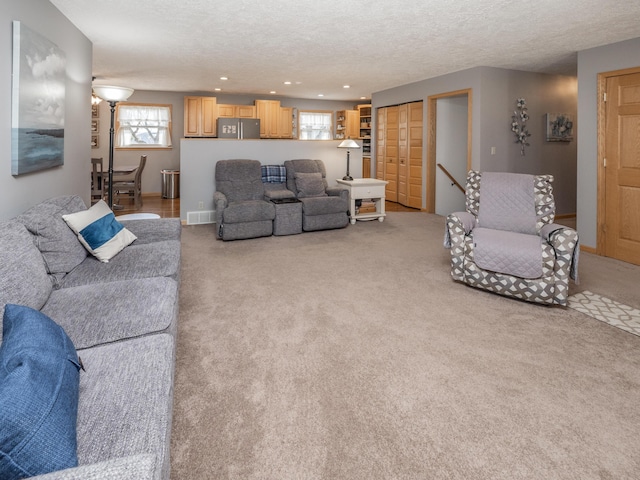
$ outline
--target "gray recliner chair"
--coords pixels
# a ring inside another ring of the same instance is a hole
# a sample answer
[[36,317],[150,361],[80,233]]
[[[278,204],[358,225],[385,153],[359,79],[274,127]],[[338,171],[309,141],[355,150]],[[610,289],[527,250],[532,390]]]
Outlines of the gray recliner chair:
[[261,165],[259,161],[253,160],[233,159],[235,160],[221,160],[216,163],[215,174],[216,190],[214,194],[215,219],[216,223],[216,237],[225,240],[231,240],[252,238],[272,235],[275,215],[275,208],[274,204],[264,199],[264,187],[261,174]]
[[497,172],[480,172],[471,170],[468,174],[466,185],[466,211],[452,213],[447,218],[444,246],[451,249],[451,274],[454,279],[475,287],[532,302],[559,305],[567,305],[569,277],[577,281],[579,243],[577,232],[573,229],[554,223],[555,205],[551,184],[554,178],[550,175],[532,175]]
[[310,231],[341,228],[346,227],[349,222],[348,212],[349,206],[348,193],[347,189],[340,187],[329,187],[327,183],[325,166],[321,160],[298,159],[285,161],[287,181],[287,189],[293,192],[303,205],[303,231]]

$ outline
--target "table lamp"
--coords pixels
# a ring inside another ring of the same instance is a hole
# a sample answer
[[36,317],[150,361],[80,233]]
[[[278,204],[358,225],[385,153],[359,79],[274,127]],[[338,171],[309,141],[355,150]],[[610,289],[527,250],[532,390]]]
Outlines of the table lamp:
[[350,149],[355,148],[360,148],[360,145],[352,139],[348,139],[342,141],[338,146],[338,148],[347,148],[347,167],[346,174],[343,178],[343,180],[354,180],[350,175],[349,168],[350,170]]

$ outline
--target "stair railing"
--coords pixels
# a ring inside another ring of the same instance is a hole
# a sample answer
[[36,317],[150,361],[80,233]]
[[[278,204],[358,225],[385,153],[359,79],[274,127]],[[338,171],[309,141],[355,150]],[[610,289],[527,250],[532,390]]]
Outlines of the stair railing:
[[441,163],[437,163],[437,165],[445,174],[450,179],[452,183],[450,184],[453,186],[457,186],[460,191],[464,194],[465,192],[466,194],[465,189],[452,175]]

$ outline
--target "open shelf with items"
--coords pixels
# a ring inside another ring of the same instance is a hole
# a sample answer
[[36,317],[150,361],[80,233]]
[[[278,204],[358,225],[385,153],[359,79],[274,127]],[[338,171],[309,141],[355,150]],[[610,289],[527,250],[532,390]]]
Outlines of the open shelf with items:
[[363,177],[367,178],[371,177],[371,104],[365,104],[363,105],[357,105],[357,110],[359,114],[359,137],[362,141],[363,171]]
[[359,122],[359,115],[357,110],[342,110],[336,112],[336,132],[335,139],[352,139],[359,138],[359,132],[358,128]]

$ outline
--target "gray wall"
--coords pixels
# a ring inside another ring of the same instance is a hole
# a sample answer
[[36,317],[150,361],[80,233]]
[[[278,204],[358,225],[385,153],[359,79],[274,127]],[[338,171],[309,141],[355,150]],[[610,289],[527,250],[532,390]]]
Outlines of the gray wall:
[[[557,209],[559,214],[571,214],[576,212],[576,142],[564,143],[550,143],[545,141],[545,113],[562,112],[577,116],[576,77],[548,75],[487,67],[477,67],[447,75],[426,80],[372,94],[373,108],[419,100],[424,100],[424,138],[427,139],[428,97],[459,90],[472,89],[472,168],[487,171],[507,171],[521,173],[549,173],[554,175]],[[520,155],[519,146],[514,143],[514,137],[510,129],[511,117],[518,97],[526,98],[531,118],[527,124],[532,135],[524,157]],[[426,153],[428,146],[425,140],[423,156],[425,163],[423,185],[426,185]],[[423,207],[426,206],[426,190],[423,194]],[[491,156],[491,147],[496,147],[496,154]]]
[[[180,207],[182,220],[187,220],[187,212],[213,210],[213,194],[215,190],[215,165],[218,160],[239,158],[259,160],[263,164],[283,164],[285,160],[302,158],[319,159],[323,160],[329,185],[336,185],[335,179],[344,177],[346,170],[346,150],[337,148],[340,140],[324,141],[272,140],[193,139],[192,139],[182,139],[181,144],[181,161],[180,184],[181,196]],[[350,152],[350,173],[353,178],[362,178],[362,150],[358,149]],[[201,201],[204,207],[199,207]]]
[[597,75],[601,73],[640,66],[640,38],[583,51],[578,53],[578,80],[579,84],[578,95],[578,147],[577,162],[578,170],[577,183],[578,187],[577,196],[577,226],[581,243],[592,248],[596,248],[597,240],[597,109],[598,104],[597,91]]
[[[63,194],[79,194],[88,204],[90,191],[90,114],[92,43],[47,0],[3,0],[0,12],[0,87],[2,103],[0,122],[0,221],[18,214],[44,199]],[[11,176],[11,118],[12,64],[12,20],[17,20],[48,39],[65,52],[67,65],[65,117],[64,165],[54,168],[15,177]]]
[[[181,147],[181,140],[184,130],[184,96],[191,95],[215,96],[219,104],[253,105],[256,99],[280,100],[282,107],[293,107],[297,109],[322,110],[329,110],[336,111],[344,109],[353,109],[357,102],[297,99],[293,98],[275,96],[241,95],[224,94],[219,92],[175,92],[153,91],[135,91],[128,102],[141,103],[172,104],[172,139],[173,147],[169,149],[116,149],[114,153],[114,165],[137,165],[141,154],[147,155],[147,162],[142,177],[142,190],[144,194],[159,194],[161,190],[161,177],[160,170],[165,169],[180,169]],[[91,157],[103,157],[104,162],[108,162],[109,148],[110,106],[105,102],[100,102],[99,107],[99,133],[100,139],[99,148],[91,149]],[[274,140],[263,140],[263,142],[270,142]]]

